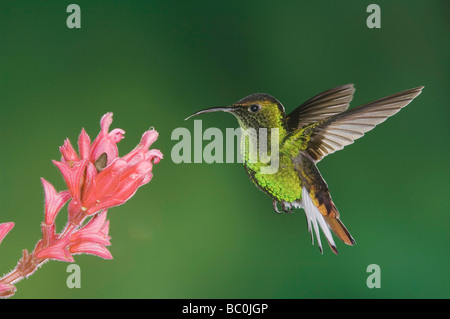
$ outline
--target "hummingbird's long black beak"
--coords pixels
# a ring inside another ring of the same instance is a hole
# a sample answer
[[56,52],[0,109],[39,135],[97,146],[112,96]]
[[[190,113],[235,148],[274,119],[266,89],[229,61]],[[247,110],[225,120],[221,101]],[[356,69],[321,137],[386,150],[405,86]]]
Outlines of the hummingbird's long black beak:
[[200,114],[212,112],[221,111],[226,112],[230,112],[232,109],[233,108],[228,106],[226,107],[215,107],[209,108],[196,112],[185,119],[186,120],[187,120],[192,117]]

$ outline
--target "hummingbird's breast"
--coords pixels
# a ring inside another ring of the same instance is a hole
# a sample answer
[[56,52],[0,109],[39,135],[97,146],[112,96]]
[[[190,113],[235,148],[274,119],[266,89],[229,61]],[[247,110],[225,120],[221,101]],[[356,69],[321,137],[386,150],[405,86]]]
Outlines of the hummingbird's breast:
[[244,166],[248,174],[257,187],[278,201],[291,203],[297,200],[301,199],[302,191],[302,183],[296,170],[290,158],[286,157],[280,157],[279,169],[275,173],[269,174],[265,174],[261,169],[263,166],[256,163],[244,163]]
[[[297,200],[301,199],[302,191],[302,183],[292,159],[291,155],[282,145],[281,149],[278,141],[283,140],[285,132],[283,130],[277,139],[268,139],[270,146],[266,148],[267,153],[266,160],[262,160],[260,152],[259,143],[254,143],[255,139],[259,141],[259,136],[253,140],[253,148],[252,145],[252,138],[254,138],[250,132],[241,136],[241,151],[243,155],[244,166],[250,178],[258,188],[280,202],[286,202],[291,203]],[[252,133],[258,135],[257,130]],[[268,163],[267,158],[271,158]],[[277,165],[273,165],[276,160]]]

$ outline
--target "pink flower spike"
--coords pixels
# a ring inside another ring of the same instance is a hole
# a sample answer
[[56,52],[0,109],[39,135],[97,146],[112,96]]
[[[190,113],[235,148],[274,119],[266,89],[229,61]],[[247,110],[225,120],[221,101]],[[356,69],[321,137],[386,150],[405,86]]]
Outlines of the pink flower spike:
[[43,249],[36,252],[35,257],[39,259],[51,259],[68,262],[73,262],[74,260],[67,248],[69,241],[69,237],[67,236],[55,242],[55,243]]
[[8,223],[4,223],[0,224],[0,243],[1,243],[3,239],[9,232],[14,226],[15,224],[12,222],[6,222]]
[[84,129],[85,128],[83,128],[79,136],[78,141],[78,146],[81,159],[85,159],[88,160],[89,158],[90,150],[91,146],[91,142],[90,138]]
[[95,162],[102,153],[107,153],[107,165],[109,165],[114,159],[118,157],[117,143],[124,138],[125,131],[121,129],[115,129],[108,133],[110,126],[112,122],[112,113],[106,113],[102,118],[100,122],[101,128],[100,132],[92,144],[91,148],[90,157],[91,162]]
[[40,178],[44,189],[45,195],[45,223],[48,225],[52,225],[58,213],[66,202],[70,199],[71,196],[69,191],[65,191],[57,193],[53,186],[47,181],[43,178]]
[[0,284],[0,298],[6,298],[11,296],[14,295],[14,294],[16,290],[15,286],[11,284]]

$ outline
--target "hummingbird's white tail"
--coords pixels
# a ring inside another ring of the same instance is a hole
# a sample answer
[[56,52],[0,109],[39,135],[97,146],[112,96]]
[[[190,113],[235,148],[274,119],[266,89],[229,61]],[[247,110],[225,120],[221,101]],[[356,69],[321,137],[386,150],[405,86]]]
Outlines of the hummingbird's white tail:
[[303,185],[302,190],[302,198],[300,202],[301,206],[305,212],[308,224],[308,230],[311,234],[312,242],[314,245],[314,239],[313,230],[314,230],[317,240],[320,251],[323,253],[323,251],[320,237],[319,226],[322,230],[332,250],[337,254],[337,250],[330,228],[318,208],[314,204],[307,189]]
[[[308,230],[311,234],[312,243],[314,244],[314,231],[315,233],[320,251],[323,253],[320,237],[319,225],[324,234],[330,247],[336,255],[338,253],[333,237],[332,232],[345,243],[351,246],[355,244],[355,241],[349,232],[339,218],[339,214],[328,193],[326,197],[321,196],[321,200],[325,200],[328,199],[328,205],[320,205],[320,207],[316,206],[313,199],[305,186],[302,186],[302,199],[291,204],[296,207],[303,208],[305,212],[308,224]],[[315,198],[315,199],[317,203],[317,198]]]

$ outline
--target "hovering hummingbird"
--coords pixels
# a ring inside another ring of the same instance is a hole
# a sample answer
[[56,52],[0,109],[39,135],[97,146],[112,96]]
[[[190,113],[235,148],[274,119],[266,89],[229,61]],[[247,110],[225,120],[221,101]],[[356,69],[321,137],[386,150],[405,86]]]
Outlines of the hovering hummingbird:
[[[230,106],[209,108],[196,112],[186,119],[204,113],[219,111],[228,112],[236,117],[241,129],[255,129],[256,133],[261,128],[277,128],[279,137],[279,168],[274,174],[263,174],[261,169],[268,164],[260,161],[252,162],[245,156],[243,163],[246,172],[255,185],[273,199],[273,209],[280,214],[278,207],[280,203],[283,212],[288,213],[292,212],[292,208],[304,208],[312,241],[314,245],[314,231],[321,254],[323,253],[319,230],[320,226],[333,252],[338,253],[331,231],[346,244],[353,245],[355,241],[340,219],[340,215],[331,197],[328,186],[315,165],[326,156],[339,150],[352,143],[407,105],[422,92],[423,86],[401,92],[352,109],[348,109],[355,90],[351,83],[328,90],[312,98],[301,105],[288,115],[286,115],[284,106],[271,95],[260,93],[249,95]],[[249,143],[241,140],[241,153],[249,153]]]

